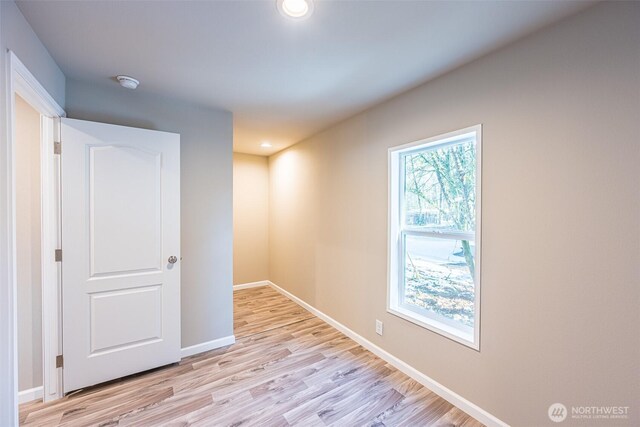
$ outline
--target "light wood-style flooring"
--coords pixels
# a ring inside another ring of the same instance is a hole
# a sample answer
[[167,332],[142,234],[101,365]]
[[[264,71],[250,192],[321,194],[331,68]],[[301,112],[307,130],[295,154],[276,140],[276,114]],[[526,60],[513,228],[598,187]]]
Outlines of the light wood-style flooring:
[[183,359],[180,363],[77,392],[53,403],[27,403],[20,407],[20,423],[29,426],[117,426],[312,426],[482,426],[480,423],[380,359],[335,329],[269,287],[234,291],[234,328],[237,341],[234,345]]

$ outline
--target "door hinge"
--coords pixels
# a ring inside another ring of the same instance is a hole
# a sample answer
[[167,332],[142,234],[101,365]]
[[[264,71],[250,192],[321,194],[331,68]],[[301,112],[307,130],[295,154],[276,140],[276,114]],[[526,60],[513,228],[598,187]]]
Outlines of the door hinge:
[[62,249],[56,249],[55,252],[55,262],[61,262],[62,260]]
[[64,364],[64,362],[63,355],[57,355],[56,358],[56,368],[62,368]]
[[61,154],[61,142],[54,142],[54,154],[59,155]]

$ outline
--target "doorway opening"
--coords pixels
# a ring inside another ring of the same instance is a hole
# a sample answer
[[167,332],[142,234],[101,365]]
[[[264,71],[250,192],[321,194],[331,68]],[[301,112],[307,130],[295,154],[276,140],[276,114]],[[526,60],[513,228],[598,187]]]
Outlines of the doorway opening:
[[18,404],[37,400],[50,401],[62,397],[62,369],[58,367],[62,346],[60,307],[61,273],[56,249],[60,247],[60,156],[56,155],[56,143],[59,132],[59,119],[66,114],[17,57],[11,50],[7,53],[9,68],[7,99],[8,111],[8,143],[2,178],[7,184],[7,234],[1,234],[7,249],[6,267],[7,293],[3,293],[0,303],[5,313],[1,337],[7,352],[2,354],[12,372],[3,376],[6,380],[0,390],[7,408],[14,410],[5,417],[17,423]]
[[19,402],[23,403],[35,400],[41,400],[43,396],[43,371],[42,292],[43,288],[42,265],[42,193],[41,184],[42,180],[41,165],[41,118],[39,112],[17,94],[15,100],[15,162],[16,166],[15,175],[16,197],[15,195],[16,225],[17,339],[18,343],[18,380]]

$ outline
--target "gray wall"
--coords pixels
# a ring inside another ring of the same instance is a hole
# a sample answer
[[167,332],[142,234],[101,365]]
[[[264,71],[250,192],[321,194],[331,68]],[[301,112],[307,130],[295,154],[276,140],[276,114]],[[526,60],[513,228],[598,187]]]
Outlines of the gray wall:
[[182,314],[182,347],[191,346],[233,334],[232,293],[232,137],[232,115],[228,112],[200,107],[172,99],[146,94],[139,90],[133,91],[122,88],[115,82],[101,86],[68,80],[66,96],[68,116],[72,118],[179,133],[181,137],[181,250],[183,258],[181,288]]
[[[12,155],[8,148],[8,142],[6,130],[9,118],[5,101],[6,93],[6,49],[12,49],[20,59],[46,89],[63,108],[65,104],[65,77],[26,21],[13,1],[0,1],[0,101],[0,128],[4,131],[0,132],[0,182],[4,184],[8,180],[6,162]],[[0,310],[0,389],[0,425],[11,425],[14,421],[14,394],[15,380],[13,372],[13,358],[9,339],[10,331],[14,325],[12,319],[6,310]],[[6,274],[9,255],[7,243],[8,239],[6,232],[9,228],[6,212],[7,189],[6,185],[0,185],[0,305],[11,298],[10,287]]]
[[[1,29],[2,33],[2,61],[4,65],[6,48],[12,50],[61,107],[65,106],[65,76],[55,62],[24,17],[16,5],[12,0],[0,2],[2,13]],[[4,66],[1,71],[4,73]]]
[[[578,406],[608,405],[631,406],[631,419],[608,422],[566,420],[562,425],[640,425],[640,309],[640,139],[640,3],[604,3],[366,111],[270,158],[270,280],[514,427],[554,425],[547,416],[548,406],[555,402]],[[387,148],[477,124],[483,123],[483,213],[481,349],[480,353],[386,312],[387,262]],[[375,318],[385,321],[384,337],[374,334]]]

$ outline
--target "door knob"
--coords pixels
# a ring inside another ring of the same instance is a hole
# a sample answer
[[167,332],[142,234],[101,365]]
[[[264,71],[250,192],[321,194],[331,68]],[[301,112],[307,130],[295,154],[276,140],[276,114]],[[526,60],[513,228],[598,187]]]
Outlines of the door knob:
[[176,256],[171,256],[168,258],[168,262],[171,264],[175,264],[177,261],[178,260]]

